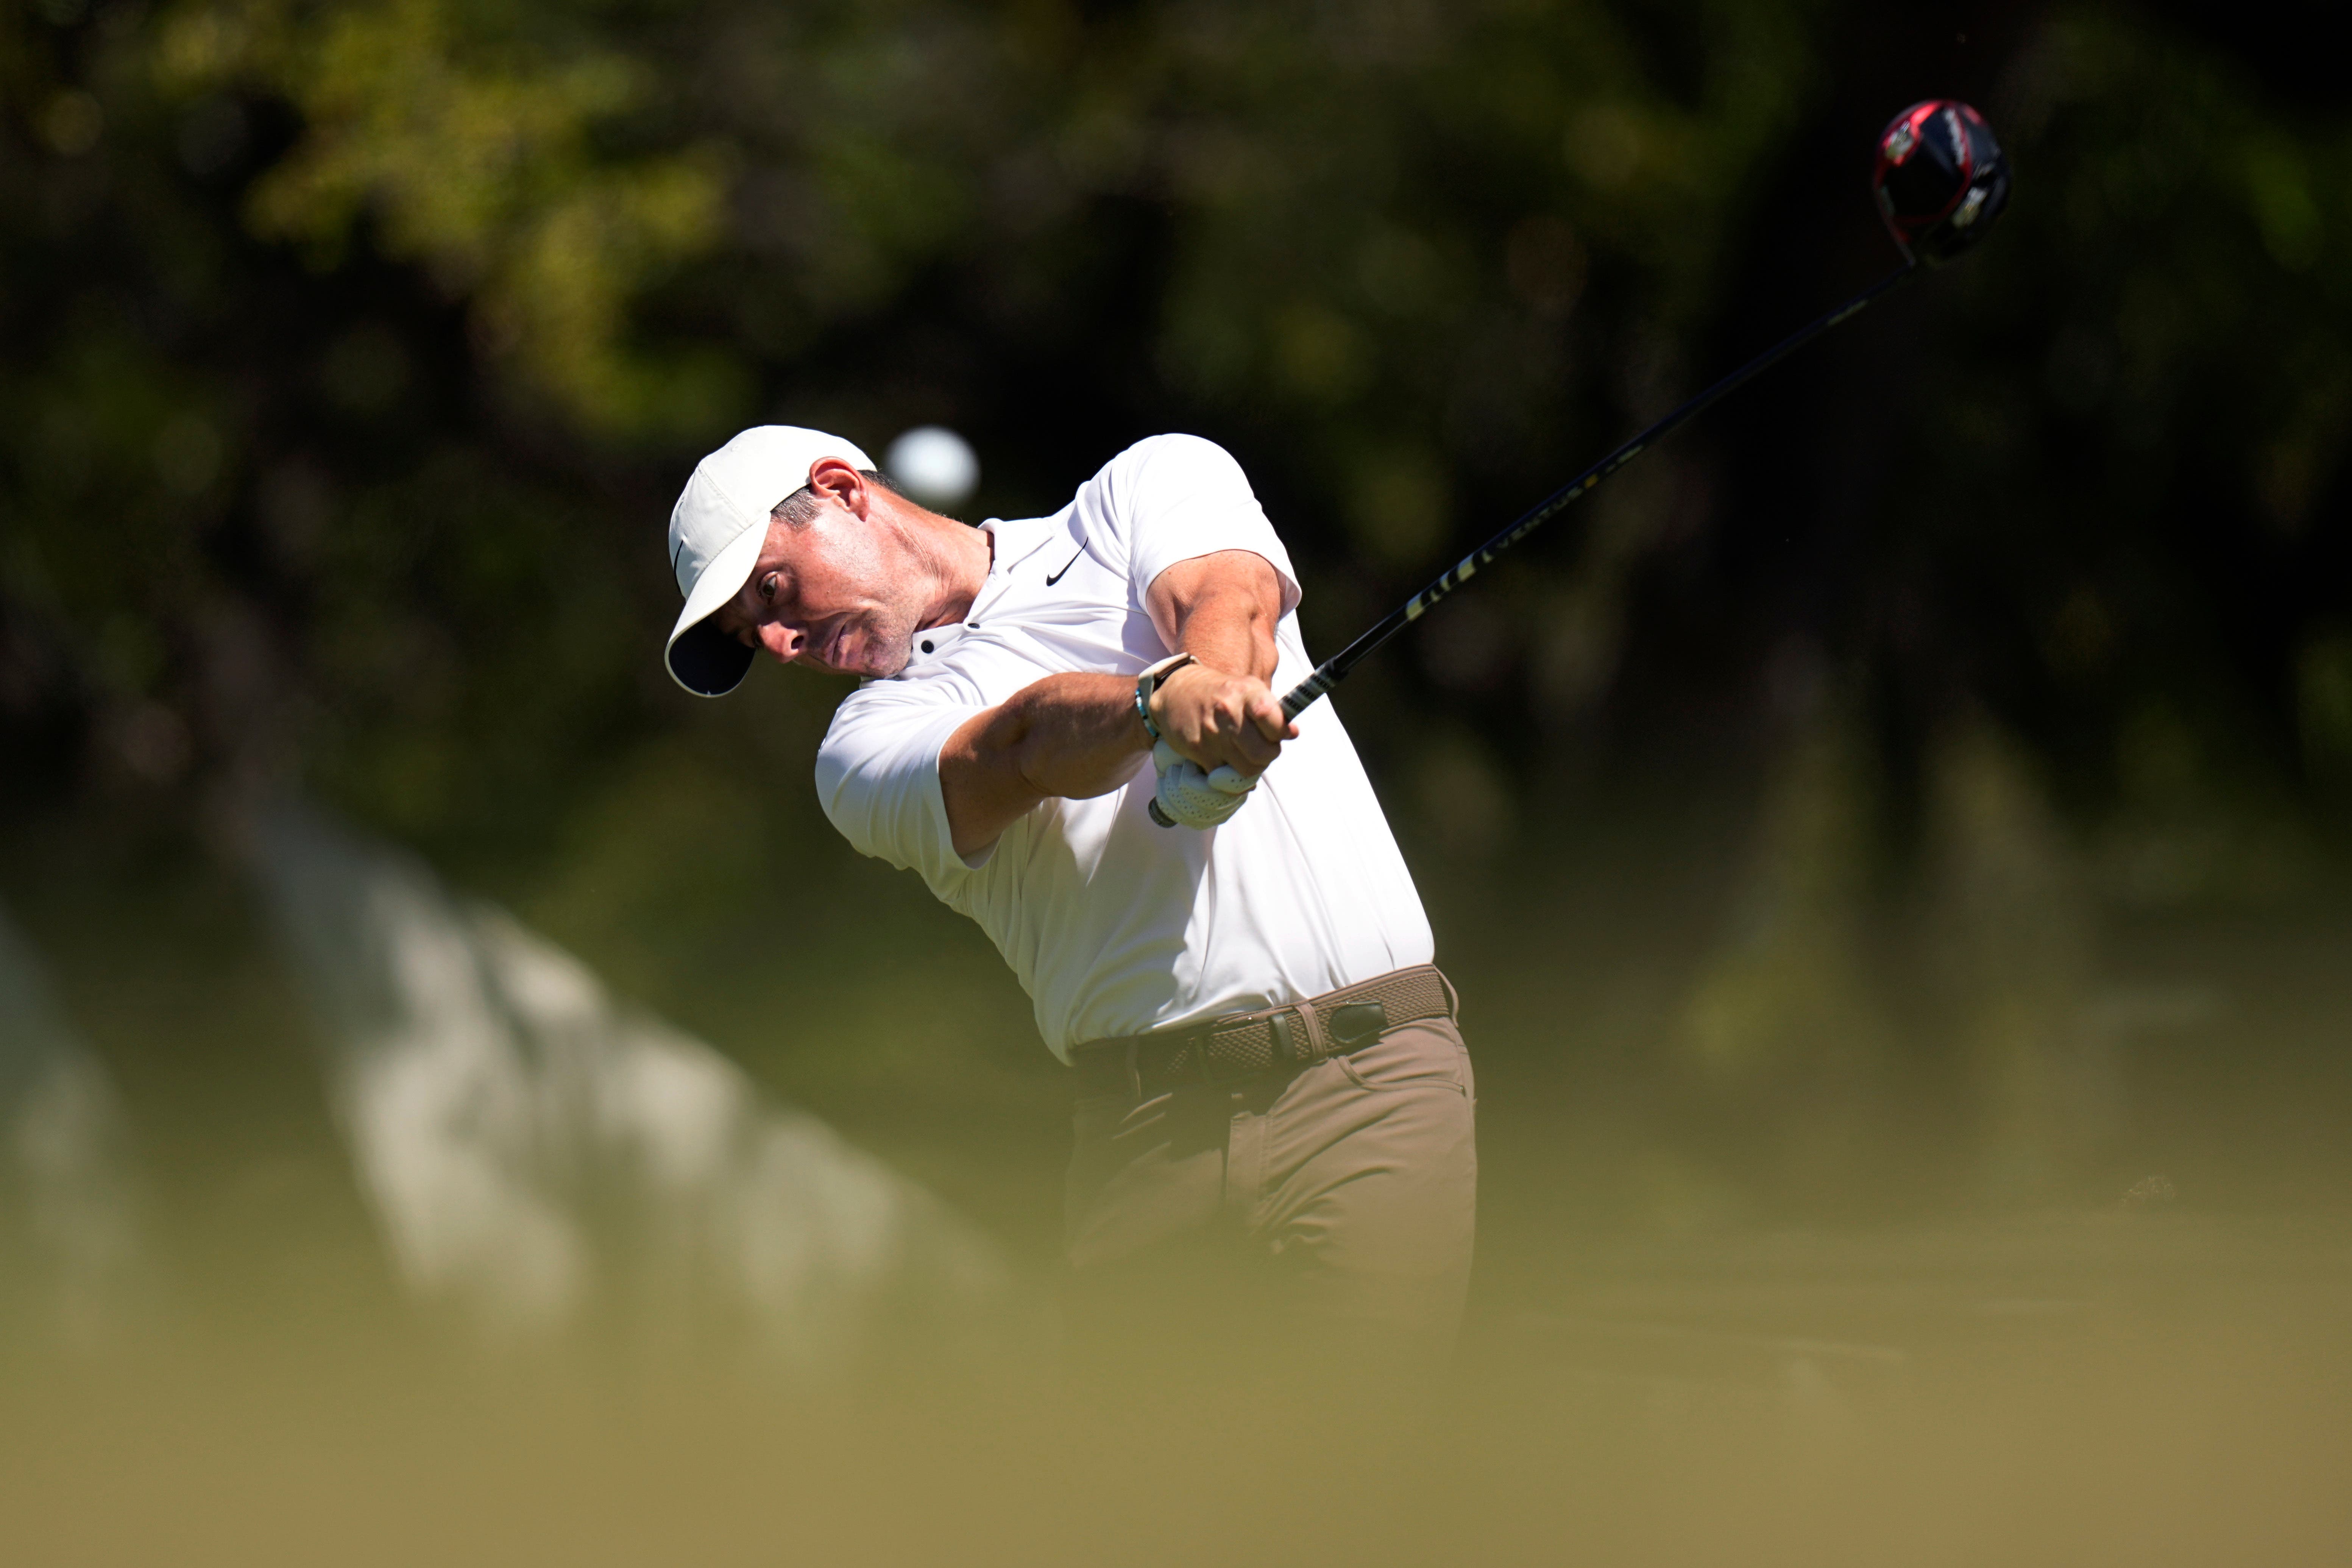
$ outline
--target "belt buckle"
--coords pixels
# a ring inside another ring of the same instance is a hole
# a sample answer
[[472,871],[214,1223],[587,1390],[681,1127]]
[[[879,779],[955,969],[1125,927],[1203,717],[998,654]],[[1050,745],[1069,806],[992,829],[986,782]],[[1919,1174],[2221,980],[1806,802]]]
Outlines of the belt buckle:
[[1390,1023],[1386,1005],[1377,999],[1342,1005],[1327,1014],[1326,1026],[1332,1037],[1342,1047],[1341,1054],[1349,1054],[1369,1045],[1388,1029]]

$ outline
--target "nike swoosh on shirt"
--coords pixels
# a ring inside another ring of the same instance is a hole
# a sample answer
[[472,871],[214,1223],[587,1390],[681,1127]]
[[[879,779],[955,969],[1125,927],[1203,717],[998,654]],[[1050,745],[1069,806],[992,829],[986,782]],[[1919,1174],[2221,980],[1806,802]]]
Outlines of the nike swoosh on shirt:
[[1046,586],[1054,586],[1067,573],[1084,552],[1083,547],[1078,554],[1072,557],[1060,571],[1047,577],[1045,581]]

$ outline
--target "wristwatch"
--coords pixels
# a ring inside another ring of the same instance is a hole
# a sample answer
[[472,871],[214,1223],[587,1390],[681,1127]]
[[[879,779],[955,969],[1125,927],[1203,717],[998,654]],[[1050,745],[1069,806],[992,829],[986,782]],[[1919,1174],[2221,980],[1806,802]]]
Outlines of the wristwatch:
[[1152,664],[1141,671],[1137,681],[1135,702],[1136,713],[1147,733],[1155,744],[1163,738],[1152,718],[1150,707],[1151,698],[1164,679],[1177,669],[1195,661],[1192,654],[1180,652]]

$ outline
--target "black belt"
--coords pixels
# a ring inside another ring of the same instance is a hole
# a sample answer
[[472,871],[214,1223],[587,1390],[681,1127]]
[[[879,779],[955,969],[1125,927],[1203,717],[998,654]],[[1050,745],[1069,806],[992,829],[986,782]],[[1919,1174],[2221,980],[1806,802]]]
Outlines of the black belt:
[[1227,1016],[1186,1029],[1087,1042],[1070,1053],[1082,1096],[1128,1089],[1148,1098],[1187,1084],[1222,1085],[1269,1072],[1292,1070],[1368,1047],[1387,1030],[1413,1022],[1454,1016],[1455,993],[1436,967],[1422,964],[1284,1006]]

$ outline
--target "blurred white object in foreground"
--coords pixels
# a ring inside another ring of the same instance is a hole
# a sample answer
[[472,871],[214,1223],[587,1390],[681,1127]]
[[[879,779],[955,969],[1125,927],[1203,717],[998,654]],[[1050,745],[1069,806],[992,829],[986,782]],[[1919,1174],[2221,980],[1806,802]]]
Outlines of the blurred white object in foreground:
[[837,1364],[872,1333],[914,1330],[930,1345],[991,1331],[988,1307],[1009,1298],[1009,1274],[992,1247],[925,1193],[805,1114],[766,1102],[740,1071],[706,1045],[614,1005],[584,966],[491,907],[456,901],[418,859],[355,837],[304,809],[281,809],[264,819],[257,842],[283,936],[329,1033],[328,1090],[401,1276],[414,1290],[498,1331],[544,1331],[615,1317],[655,1340],[743,1332],[804,1370]]
[[117,1096],[105,1068],[64,1024],[34,952],[0,909],[0,1284],[11,1306],[45,1319],[70,1343],[88,1345],[126,1310],[139,1240],[127,1137]]
[[979,462],[971,447],[958,433],[940,426],[921,426],[904,432],[891,443],[885,455],[885,473],[909,497],[926,507],[947,507],[961,503],[973,493],[979,479]]

